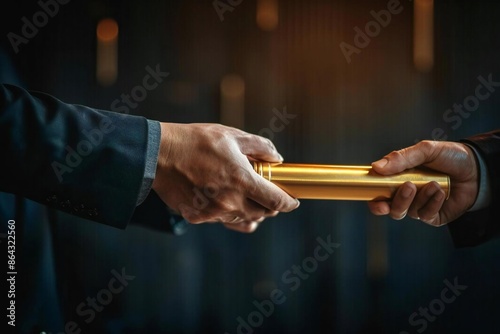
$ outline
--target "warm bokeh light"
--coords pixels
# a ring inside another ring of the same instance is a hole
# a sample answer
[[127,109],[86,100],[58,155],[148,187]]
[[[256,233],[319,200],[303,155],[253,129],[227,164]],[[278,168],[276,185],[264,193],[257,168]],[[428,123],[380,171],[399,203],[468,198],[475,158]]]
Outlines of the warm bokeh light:
[[275,30],[277,27],[279,22],[278,5],[278,0],[257,0],[257,14],[256,21],[257,19],[257,24],[262,30],[269,31]]
[[416,0],[414,3],[414,53],[413,55],[415,68],[416,67],[418,71],[427,72],[431,70],[434,64],[434,0]]
[[231,74],[224,77],[221,82],[221,91],[224,96],[231,98],[239,98],[243,97],[245,88],[244,80],[240,76],[233,74]]
[[224,75],[220,85],[221,95],[221,105],[220,120],[222,124],[243,129],[244,127],[244,114],[245,82],[239,75],[233,74]]
[[114,19],[108,18],[104,19],[103,19],[98,23],[97,28],[97,36],[99,40],[104,41],[110,41],[116,39],[118,36],[118,31],[119,31],[117,22]]
[[100,20],[96,28],[97,42],[96,77],[98,82],[103,86],[108,86],[114,84],[116,81],[118,73],[118,37],[119,29],[116,20],[109,18]]

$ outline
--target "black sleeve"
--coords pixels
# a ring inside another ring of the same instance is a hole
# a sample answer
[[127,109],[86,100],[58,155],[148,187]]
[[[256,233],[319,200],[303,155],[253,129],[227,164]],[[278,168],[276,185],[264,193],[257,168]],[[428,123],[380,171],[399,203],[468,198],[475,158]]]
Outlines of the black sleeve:
[[136,207],[136,202],[144,174],[148,134],[147,120],[142,117],[121,114],[64,103],[49,95],[37,92],[30,92],[15,86],[0,84],[0,141],[2,157],[2,173],[0,173],[0,191],[19,195],[62,211],[84,218],[123,229],[131,220]]
[[455,221],[447,224],[454,243],[455,247],[469,247],[479,245],[487,241],[500,236],[500,210],[495,206],[500,205],[500,130],[480,134],[461,141],[474,147],[484,160],[488,169],[492,194],[492,198],[491,205],[487,208],[477,211],[467,213]]

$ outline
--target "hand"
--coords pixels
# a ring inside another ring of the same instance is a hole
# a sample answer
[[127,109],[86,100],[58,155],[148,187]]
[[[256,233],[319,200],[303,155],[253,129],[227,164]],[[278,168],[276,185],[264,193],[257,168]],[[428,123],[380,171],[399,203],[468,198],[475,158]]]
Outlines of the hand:
[[283,160],[270,140],[233,128],[217,124],[187,124],[161,123],[161,140],[156,175],[152,188],[169,207],[179,213],[191,223],[221,222],[228,228],[242,232],[253,232],[265,218],[275,216],[280,212],[290,212],[299,206],[299,202],[275,185],[263,178],[254,171],[248,159],[275,162],[279,162]]
[[418,191],[414,184],[407,182],[399,187],[392,201],[372,201],[368,203],[370,211],[376,215],[389,215],[394,219],[399,220],[408,215],[413,218],[434,226],[439,226],[449,223],[464,214],[475,202],[478,191],[478,174],[474,152],[466,145],[460,143],[436,141],[422,141],[415,145],[398,151],[394,151],[372,164],[373,171],[383,175],[390,175],[421,165],[449,175],[451,183],[450,198],[445,201],[445,194],[436,182],[428,183]]

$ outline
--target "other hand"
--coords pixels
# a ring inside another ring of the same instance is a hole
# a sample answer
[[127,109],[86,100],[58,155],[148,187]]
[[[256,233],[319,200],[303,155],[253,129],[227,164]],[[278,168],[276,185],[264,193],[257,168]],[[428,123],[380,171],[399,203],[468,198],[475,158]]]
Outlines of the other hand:
[[474,152],[466,145],[461,143],[440,141],[422,141],[413,146],[392,152],[376,162],[372,163],[372,167],[375,172],[384,175],[395,174],[414,167],[423,166],[449,175],[451,183],[450,197],[447,201],[445,194],[436,182],[428,183],[418,191],[414,184],[407,182],[399,187],[392,201],[369,201],[368,205],[371,212],[376,215],[388,215],[394,219],[398,220],[403,218],[407,215],[412,218],[420,220],[432,226],[439,226],[449,223],[464,214],[475,202],[478,191],[478,170]]

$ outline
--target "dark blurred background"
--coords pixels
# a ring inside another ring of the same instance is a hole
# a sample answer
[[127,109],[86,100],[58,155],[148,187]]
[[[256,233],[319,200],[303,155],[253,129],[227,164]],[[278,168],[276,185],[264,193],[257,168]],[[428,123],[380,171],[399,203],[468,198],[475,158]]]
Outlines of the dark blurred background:
[[[0,11],[3,80],[33,90],[47,92],[64,101],[109,110],[115,100],[141,86],[148,67],[171,73],[129,113],[167,122],[218,122],[270,137],[287,162],[366,165],[393,150],[409,146],[422,139],[456,140],[499,127],[500,92],[494,92],[470,112],[449,120],[447,110],[474,95],[480,76],[500,82],[500,4],[496,1],[403,1],[291,0],[72,1],[59,6],[59,11],[26,43],[19,44],[17,54],[8,36],[11,32],[21,36],[25,17],[33,23],[33,15],[43,8],[35,1],[12,1]],[[23,256],[29,268],[37,268],[44,262],[45,275],[24,277],[29,310],[45,313],[46,328],[33,327],[28,314],[19,328],[41,332],[70,332],[63,326],[73,320],[84,333],[398,333],[497,333],[500,309],[500,241],[492,241],[476,248],[454,249],[447,228],[432,228],[409,218],[399,221],[370,215],[365,202],[303,200],[299,210],[267,220],[253,235],[242,235],[215,225],[192,225],[183,236],[167,235],[135,226],[120,230],[59,213],[44,215],[45,208],[29,202],[24,228],[38,231],[34,240],[24,240]],[[88,325],[76,311],[78,305],[106,288],[114,270],[136,276]],[[341,244],[332,255],[315,267],[294,291],[282,275],[314,254],[318,237]],[[365,25],[375,19],[371,11],[387,10],[389,4],[400,10],[385,26],[371,24],[369,43],[364,48],[355,46],[356,26],[365,32]],[[258,316],[254,300],[261,304],[277,287],[287,299],[266,316]],[[452,303],[439,304],[446,280],[468,286]],[[427,318],[421,314],[410,320],[413,313],[431,305],[438,315]],[[356,47],[348,63],[340,45]],[[285,111],[290,116],[272,125]],[[54,267],[63,274],[53,276]],[[54,307],[62,312],[46,311]]]

